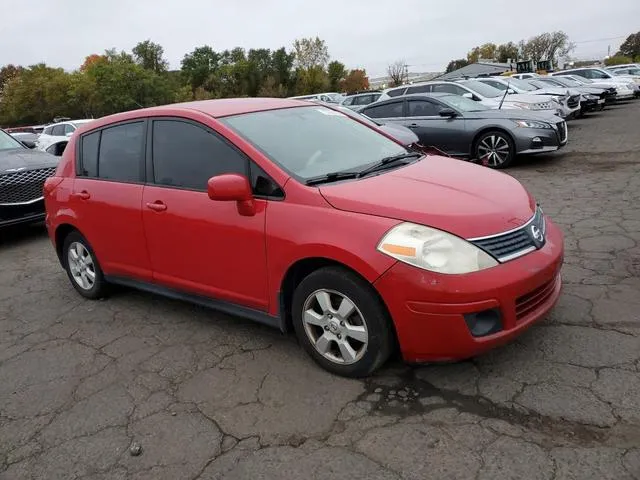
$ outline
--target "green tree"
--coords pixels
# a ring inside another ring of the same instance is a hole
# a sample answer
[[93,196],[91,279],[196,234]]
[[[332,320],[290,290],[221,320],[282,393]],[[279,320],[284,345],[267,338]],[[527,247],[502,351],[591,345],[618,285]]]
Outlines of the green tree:
[[186,80],[191,86],[194,92],[198,87],[202,87],[212,74],[218,69],[219,65],[220,55],[213,50],[210,46],[203,46],[195,49],[193,52],[186,54],[181,63],[181,70]]
[[622,55],[616,55],[605,59],[605,65],[609,66],[626,64],[633,63],[633,59],[630,57]]
[[0,93],[1,95],[4,87],[7,82],[15,77],[20,74],[20,72],[24,70],[22,66],[16,66],[12,64],[8,64],[0,68]]
[[146,69],[158,73],[165,72],[168,68],[168,62],[163,58],[164,50],[162,46],[148,39],[137,44],[132,51],[135,61],[141,66]]
[[257,96],[268,77],[272,75],[272,59],[270,49],[250,49],[247,54],[247,78],[246,80],[248,89],[246,93],[250,96]]
[[287,96],[287,90],[285,86],[281,84],[277,84],[276,79],[272,76],[268,76],[265,80],[260,89],[257,96],[260,97],[268,97],[281,98]]
[[323,69],[326,67],[329,60],[329,56],[328,49],[325,42],[318,37],[313,38],[304,38],[295,40],[293,46],[295,57],[295,64],[297,68],[301,68],[307,70],[316,67]]
[[306,69],[300,68],[297,71],[297,94],[300,95],[319,93],[328,89],[329,80],[326,72],[320,65]]
[[456,59],[458,60],[454,60],[450,61],[446,68],[446,73],[449,73],[456,70],[464,67],[465,66],[469,65],[471,63],[466,59]]
[[341,83],[345,77],[347,73],[346,69],[344,64],[338,61],[333,61],[328,64],[327,70],[329,82],[329,89],[332,91],[338,91],[341,87]]
[[498,62],[505,63],[510,60],[514,62],[517,61],[519,52],[518,46],[513,42],[507,42],[509,43],[502,44],[498,46],[496,54]]
[[492,60],[496,58],[497,52],[497,46],[493,43],[486,43],[478,47],[474,47],[467,55],[467,60],[471,63],[477,63],[481,59],[488,60]]
[[549,60],[556,64],[559,58],[565,56],[575,48],[575,45],[570,42],[567,34],[561,31],[544,33],[531,38],[526,41],[522,40],[519,44],[520,53],[519,57],[528,60],[532,60],[536,62],[544,60]]
[[288,53],[284,47],[272,52],[271,65],[272,63],[272,74],[277,85],[283,85],[287,90],[287,92],[293,94],[293,88],[295,84],[292,71],[295,57],[295,52]]
[[620,47],[618,54],[632,58],[635,60],[640,61],[640,32],[629,35],[625,41]]

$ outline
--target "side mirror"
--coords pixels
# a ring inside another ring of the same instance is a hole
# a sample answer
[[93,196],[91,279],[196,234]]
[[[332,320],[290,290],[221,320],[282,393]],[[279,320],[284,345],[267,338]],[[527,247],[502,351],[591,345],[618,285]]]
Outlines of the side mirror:
[[510,88],[508,90],[508,94],[515,94],[517,93],[514,89]]
[[28,140],[22,140],[21,143],[26,147],[30,149],[34,149],[36,146],[35,142]]
[[464,98],[473,99],[474,97],[473,93],[467,92],[462,95]]
[[239,214],[245,216],[251,216],[255,215],[255,202],[249,181],[245,176],[237,174],[223,174],[209,178],[207,185],[207,192],[210,199],[217,201],[236,201]]
[[452,109],[447,108],[440,110],[439,115],[442,117],[453,118],[457,116],[457,112]]

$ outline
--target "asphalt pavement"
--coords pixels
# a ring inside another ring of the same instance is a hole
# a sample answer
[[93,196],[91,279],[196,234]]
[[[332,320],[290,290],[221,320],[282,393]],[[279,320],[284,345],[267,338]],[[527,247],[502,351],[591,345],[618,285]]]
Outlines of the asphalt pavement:
[[528,187],[566,234],[565,290],[554,313],[511,344],[470,361],[449,365],[407,366],[395,359],[376,376],[363,381],[338,378],[317,368],[291,337],[248,321],[136,291],[120,290],[107,300],[90,302],[76,294],[59,264],[42,225],[0,231],[0,479],[116,479],[178,480],[183,479],[475,479],[591,479],[640,480],[640,104],[639,100],[569,123],[569,145],[563,152],[521,160],[507,172]]

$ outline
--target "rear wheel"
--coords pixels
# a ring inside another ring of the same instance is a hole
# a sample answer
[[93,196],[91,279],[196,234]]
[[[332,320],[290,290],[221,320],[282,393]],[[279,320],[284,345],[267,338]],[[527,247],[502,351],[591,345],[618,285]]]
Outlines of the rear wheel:
[[63,259],[64,265],[70,280],[74,288],[83,296],[90,299],[96,299],[104,296],[107,292],[108,286],[95,254],[86,239],[79,232],[75,231],[68,234],[64,241],[63,250]]
[[393,336],[390,320],[384,306],[371,286],[359,277],[345,269],[334,267],[326,267],[313,272],[301,282],[294,293],[292,309],[294,327],[299,341],[316,362],[326,370],[347,377],[360,377],[369,375],[383,364],[388,358],[392,350]]
[[495,130],[483,133],[477,140],[475,144],[475,157],[482,161],[486,161],[487,166],[491,168],[500,169],[508,167],[513,161],[515,157],[515,146],[513,141],[509,135],[503,132]]

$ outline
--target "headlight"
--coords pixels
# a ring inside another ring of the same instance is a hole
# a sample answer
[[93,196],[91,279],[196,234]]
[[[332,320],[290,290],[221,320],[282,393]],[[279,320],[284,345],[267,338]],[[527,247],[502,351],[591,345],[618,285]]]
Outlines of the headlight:
[[597,100],[598,98],[597,96],[589,94],[585,94],[587,95],[583,95],[585,99],[590,100]]
[[380,242],[377,249],[381,252],[403,262],[425,270],[445,274],[464,274],[478,271],[498,265],[497,261],[488,254],[465,240],[440,230],[429,227],[406,222],[396,226],[387,233]]
[[551,124],[545,122],[532,120],[512,120],[517,126],[525,128],[550,129],[552,128]]

